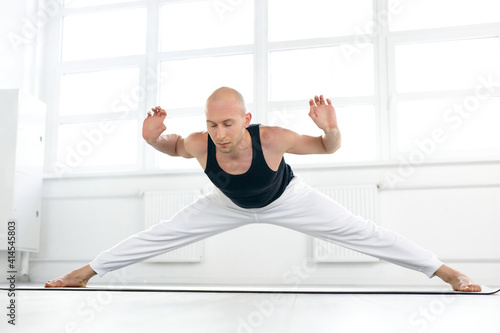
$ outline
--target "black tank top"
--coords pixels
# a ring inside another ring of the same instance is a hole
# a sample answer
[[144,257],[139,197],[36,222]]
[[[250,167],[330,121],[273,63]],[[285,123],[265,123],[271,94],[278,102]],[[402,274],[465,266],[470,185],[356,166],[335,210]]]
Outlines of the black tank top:
[[260,138],[259,124],[251,124],[247,129],[251,137],[252,143],[252,153],[253,155],[251,165],[248,171],[242,174],[234,175],[226,173],[219,165],[216,159],[216,147],[208,134],[207,165],[206,163],[205,173],[213,183],[217,187],[232,201],[237,205],[243,208],[260,208],[269,204],[280,197],[293,177],[293,172],[289,165],[286,164],[283,157],[277,171],[270,169],[265,160],[262,150]]

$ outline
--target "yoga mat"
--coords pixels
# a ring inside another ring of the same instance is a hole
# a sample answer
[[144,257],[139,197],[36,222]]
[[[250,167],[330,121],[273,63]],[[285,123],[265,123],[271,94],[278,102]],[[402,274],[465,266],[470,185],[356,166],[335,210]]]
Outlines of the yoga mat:
[[0,288],[0,290],[7,291],[11,290],[20,291],[55,292],[73,291],[82,292],[132,292],[155,293],[222,293],[245,294],[349,294],[378,295],[376,294],[385,295],[492,295],[500,292],[500,289],[494,289],[482,286],[482,292],[463,292],[447,290],[388,290],[366,289],[318,289],[298,288],[294,289],[274,288],[253,288],[249,289],[225,288],[204,288],[198,287],[194,288],[182,287],[176,288],[168,287],[91,287],[77,288],[73,287],[55,288],[31,287],[21,287],[12,289],[6,288]]

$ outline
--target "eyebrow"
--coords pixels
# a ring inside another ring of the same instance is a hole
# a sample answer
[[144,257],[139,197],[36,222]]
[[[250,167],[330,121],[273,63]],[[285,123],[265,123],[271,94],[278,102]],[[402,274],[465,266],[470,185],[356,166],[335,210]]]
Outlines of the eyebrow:
[[[225,119],[227,120],[223,120],[222,123],[232,122],[235,120],[231,119]],[[207,119],[206,122],[209,123],[216,124],[216,122],[212,121]]]

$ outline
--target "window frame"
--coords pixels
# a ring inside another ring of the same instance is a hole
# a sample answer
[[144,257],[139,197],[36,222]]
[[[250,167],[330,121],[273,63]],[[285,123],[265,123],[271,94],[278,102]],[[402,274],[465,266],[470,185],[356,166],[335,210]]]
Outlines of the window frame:
[[[398,150],[397,117],[397,106],[399,102],[422,101],[441,98],[445,99],[450,98],[459,98],[464,99],[469,96],[474,96],[475,89],[453,89],[438,91],[410,92],[398,93],[396,85],[396,49],[397,45],[420,43],[445,42],[496,37],[500,40],[500,18],[498,23],[492,23],[429,29],[421,30],[413,30],[389,32],[387,37],[388,49],[387,59],[388,65],[388,95],[389,99],[388,110],[391,131],[390,154],[393,160],[399,156],[404,158],[408,158],[412,152],[401,152]],[[493,160],[500,161],[500,158],[491,158],[492,155],[500,153],[500,146],[499,149],[489,149],[479,150],[472,152],[471,157],[461,157],[450,152],[445,152],[439,157],[428,157],[425,161],[432,162],[443,162],[448,163],[492,161]],[[500,97],[500,87],[497,87],[491,97]]]
[[[106,167],[84,168],[69,171],[54,164],[57,159],[58,126],[62,123],[101,120],[104,115],[107,120],[136,119],[139,134],[142,130],[142,122],[148,109],[157,104],[159,99],[159,88],[148,90],[143,100],[139,101],[139,111],[124,115],[110,113],[75,116],[59,116],[60,85],[62,76],[67,73],[104,70],[128,67],[138,68],[140,73],[140,86],[145,87],[149,78],[156,75],[157,83],[161,80],[159,69],[162,61],[242,54],[253,54],[254,62],[253,102],[246,105],[253,114],[255,122],[268,123],[270,111],[304,108],[304,101],[271,101],[269,94],[269,52],[360,43],[372,43],[374,52],[374,96],[333,97],[335,106],[348,106],[366,104],[374,104],[376,115],[377,159],[372,161],[323,164],[313,164],[299,167],[307,169],[364,166],[395,165],[400,164],[397,137],[397,105],[398,101],[419,100],[440,97],[466,97],[474,90],[413,93],[396,93],[395,50],[398,44],[487,37],[500,37],[500,22],[494,23],[420,30],[389,31],[388,16],[380,15],[389,11],[388,0],[373,0],[373,31],[364,33],[362,37],[357,33],[352,35],[326,38],[319,38],[274,42],[268,42],[268,0],[254,0],[254,44],[181,51],[160,52],[160,18],[162,6],[179,0],[139,0],[130,2],[78,8],[62,8],[48,21],[43,37],[46,42],[43,51],[45,65],[42,74],[42,95],[48,106],[47,134],[46,174],[59,177],[72,176],[74,172],[80,174],[131,173],[136,174],[165,172],[156,168],[156,152],[148,147],[139,136],[137,148],[137,164],[126,166],[118,165]],[[147,8],[146,50],[144,55],[62,62],[62,23],[65,16],[129,8]],[[429,159],[423,163],[454,163],[462,161],[473,162],[500,160],[486,156],[470,159],[456,157]],[[199,115],[199,108],[168,109],[169,114]],[[166,171],[179,174],[196,170],[173,170]],[[500,97],[500,87],[494,94]]]

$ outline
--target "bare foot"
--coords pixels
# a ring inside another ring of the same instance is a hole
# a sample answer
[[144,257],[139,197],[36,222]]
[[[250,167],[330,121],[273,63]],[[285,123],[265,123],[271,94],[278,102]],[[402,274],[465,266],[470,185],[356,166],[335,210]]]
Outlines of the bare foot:
[[471,292],[481,292],[481,286],[475,283],[468,277],[462,273],[451,268],[445,265],[443,265],[436,271],[435,275],[441,278],[444,282],[449,283],[454,291]]
[[62,287],[85,287],[91,277],[97,274],[89,265],[83,267],[56,279],[46,282],[45,288]]

